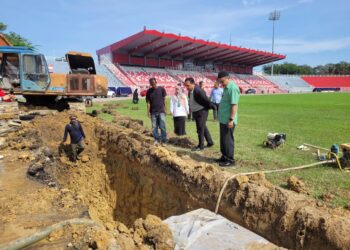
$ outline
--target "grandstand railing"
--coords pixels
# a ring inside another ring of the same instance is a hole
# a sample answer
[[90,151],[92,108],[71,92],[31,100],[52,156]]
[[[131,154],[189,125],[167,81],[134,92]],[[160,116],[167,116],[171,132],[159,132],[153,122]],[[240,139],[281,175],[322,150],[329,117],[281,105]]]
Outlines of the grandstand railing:
[[102,55],[100,59],[101,64],[105,65],[107,69],[109,69],[124,85],[131,86],[133,87],[137,85],[130,79],[127,76],[118,65],[113,64],[106,56]]
[[121,87],[126,85],[118,79],[115,74],[110,71],[107,67],[107,66],[102,64],[97,66],[96,65],[96,69],[98,73],[104,75],[108,80],[108,86]]

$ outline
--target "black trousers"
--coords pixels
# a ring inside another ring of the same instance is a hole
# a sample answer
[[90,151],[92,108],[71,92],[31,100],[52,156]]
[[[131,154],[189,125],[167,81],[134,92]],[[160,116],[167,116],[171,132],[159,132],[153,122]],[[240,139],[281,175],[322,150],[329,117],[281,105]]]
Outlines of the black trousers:
[[213,144],[213,142],[209,131],[206,125],[206,123],[208,116],[208,110],[204,109],[192,113],[196,123],[198,138],[199,142],[198,147],[200,147],[202,150],[204,147],[204,138],[205,138],[208,144]]
[[174,133],[177,135],[182,136],[180,135],[185,135],[186,133],[185,126],[186,116],[180,116],[178,117],[173,117],[174,123]]
[[228,128],[227,124],[224,124],[220,123],[220,147],[222,155],[225,159],[233,161],[234,159],[234,131],[235,125],[233,125],[233,128]]
[[218,117],[219,103],[213,103],[212,101],[213,106],[215,106],[215,108],[213,110],[213,119],[216,120],[217,120]]

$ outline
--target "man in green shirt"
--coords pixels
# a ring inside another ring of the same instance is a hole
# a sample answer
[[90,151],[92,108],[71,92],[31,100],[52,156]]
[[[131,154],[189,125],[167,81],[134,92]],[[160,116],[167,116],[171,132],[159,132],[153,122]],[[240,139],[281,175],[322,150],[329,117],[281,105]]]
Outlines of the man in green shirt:
[[229,74],[223,71],[218,73],[218,82],[222,85],[224,89],[222,98],[219,107],[219,116],[218,114],[220,125],[220,147],[222,155],[221,157],[215,161],[218,162],[220,166],[225,167],[230,167],[235,165],[234,154],[234,129],[237,124],[238,120],[238,105],[240,94],[238,86],[229,78]]

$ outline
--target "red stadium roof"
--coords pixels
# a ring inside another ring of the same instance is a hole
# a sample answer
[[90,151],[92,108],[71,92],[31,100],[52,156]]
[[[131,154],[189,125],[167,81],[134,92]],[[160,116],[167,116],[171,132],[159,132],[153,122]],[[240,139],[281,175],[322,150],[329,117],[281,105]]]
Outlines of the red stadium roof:
[[103,48],[97,51],[97,55],[115,52],[127,53],[133,55],[162,58],[167,58],[179,60],[193,59],[198,61],[207,62],[212,62],[216,64],[231,64],[251,66],[256,66],[284,59],[284,55],[277,54],[256,50],[207,41],[200,39],[192,38],[184,36],[161,32],[154,30],[148,30],[144,29],[144,30],[120,41]]

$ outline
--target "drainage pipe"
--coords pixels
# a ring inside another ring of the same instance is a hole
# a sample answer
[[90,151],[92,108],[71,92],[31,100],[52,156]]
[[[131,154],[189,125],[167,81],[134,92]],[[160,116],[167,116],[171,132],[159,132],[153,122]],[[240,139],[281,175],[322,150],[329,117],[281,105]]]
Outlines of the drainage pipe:
[[63,228],[64,226],[69,225],[75,224],[76,225],[82,225],[93,226],[102,227],[101,225],[89,219],[77,218],[66,220],[47,227],[29,236],[23,237],[16,240],[10,242],[5,245],[0,246],[0,250],[18,250],[33,244],[45,238],[54,231],[56,231]]

